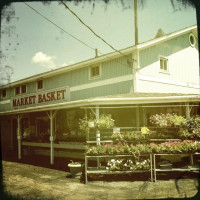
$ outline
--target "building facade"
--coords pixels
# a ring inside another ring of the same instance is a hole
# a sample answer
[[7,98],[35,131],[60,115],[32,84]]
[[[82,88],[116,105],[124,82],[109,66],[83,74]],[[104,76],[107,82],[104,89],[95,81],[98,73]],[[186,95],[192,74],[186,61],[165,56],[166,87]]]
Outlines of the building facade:
[[[23,155],[23,149],[30,147],[39,154],[50,155],[52,165],[56,156],[81,157],[83,154],[84,145],[80,145],[61,143],[56,143],[56,138],[59,139],[59,131],[63,132],[70,133],[71,138],[81,138],[78,132],[74,126],[74,122],[78,119],[83,117],[91,111],[97,118],[101,114],[111,114],[115,121],[117,127],[138,127],[142,125],[148,125],[148,117],[152,114],[163,112],[175,112],[182,115],[188,116],[198,114],[199,94],[200,89],[199,78],[199,58],[198,49],[197,26],[192,26],[176,32],[124,49],[119,52],[112,53],[101,56],[75,64],[26,78],[1,87],[0,107],[2,148],[3,152],[11,151],[16,153],[16,155],[20,160]],[[44,137],[49,142],[39,141],[39,139]],[[81,150],[72,155],[71,150]]]

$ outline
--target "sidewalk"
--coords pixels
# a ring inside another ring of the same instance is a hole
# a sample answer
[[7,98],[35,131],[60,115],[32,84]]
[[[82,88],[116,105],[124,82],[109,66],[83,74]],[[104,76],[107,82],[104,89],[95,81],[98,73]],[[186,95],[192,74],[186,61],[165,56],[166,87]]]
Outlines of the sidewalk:
[[[199,186],[197,179],[161,180],[156,182],[138,181],[117,181],[113,182],[99,181],[89,181],[87,185],[80,183],[80,180],[76,179],[66,178],[66,175],[69,175],[69,172],[52,169],[19,163],[16,162],[2,161],[3,169],[3,177],[4,185],[7,191],[14,195],[18,195],[26,199],[40,199],[73,200],[107,200],[142,199],[149,199],[172,198],[187,198],[195,196],[197,194]],[[199,196],[194,199],[200,199],[200,196]]]

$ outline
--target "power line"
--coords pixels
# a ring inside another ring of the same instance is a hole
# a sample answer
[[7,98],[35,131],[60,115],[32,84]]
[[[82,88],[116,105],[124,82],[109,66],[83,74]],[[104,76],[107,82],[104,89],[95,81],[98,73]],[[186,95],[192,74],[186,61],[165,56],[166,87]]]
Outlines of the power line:
[[[87,44],[76,37],[69,33],[61,27],[46,17],[38,11],[25,2],[24,3],[24,4],[34,11],[46,20],[61,30],[65,33],[67,34],[76,40],[88,47],[93,50],[96,50],[96,49]],[[132,63],[131,63],[127,65],[126,65],[115,60],[114,62],[118,63],[127,67],[127,66],[132,68]],[[106,57],[110,59],[114,59],[113,58],[102,53],[98,50],[97,50],[98,52]],[[124,55],[127,57],[129,56]],[[128,60],[130,61],[129,57]]]
[[100,36],[91,29],[93,28],[91,28],[80,19],[80,17],[78,17],[76,13],[74,13],[62,0],[61,2],[74,16],[86,27],[97,37],[100,39],[111,48],[115,51],[126,57],[130,60],[131,60],[131,62],[135,61],[133,59],[129,59],[127,55],[124,54],[120,51],[115,48],[107,42]]
[[59,26],[55,23],[50,20],[35,9],[25,2],[24,2],[27,6],[33,10],[38,14],[48,21],[55,26],[60,29],[67,34],[75,39],[88,47],[93,50],[94,50],[96,49],[92,47],[87,44],[76,37],[69,33],[65,30]]

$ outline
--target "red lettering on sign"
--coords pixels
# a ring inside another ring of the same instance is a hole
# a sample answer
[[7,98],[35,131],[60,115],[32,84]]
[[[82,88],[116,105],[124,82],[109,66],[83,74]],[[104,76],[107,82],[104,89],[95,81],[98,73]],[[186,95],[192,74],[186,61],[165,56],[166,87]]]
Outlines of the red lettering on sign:
[[42,103],[43,102],[42,97],[42,95],[40,93],[38,96],[38,103]]
[[32,97],[30,95],[29,100],[29,104],[32,104]]
[[32,96],[33,102],[34,105],[35,103],[36,96]]
[[16,99],[13,99],[13,107],[17,106],[16,101]]
[[51,92],[51,101],[56,100],[55,97],[55,92]]
[[24,105],[24,98],[21,98],[21,106]]
[[61,99],[60,92],[61,91],[57,91],[57,100],[60,100]]
[[47,101],[50,101],[51,99],[51,94],[49,93],[47,93]]
[[43,95],[43,102],[46,102],[47,101],[44,93]]
[[17,106],[22,106],[20,104],[20,100],[18,98],[17,100]]
[[66,89],[60,91],[62,94],[62,99],[64,99],[64,94],[66,91]]
[[30,103],[28,101],[28,97],[25,97],[25,105],[28,105]]

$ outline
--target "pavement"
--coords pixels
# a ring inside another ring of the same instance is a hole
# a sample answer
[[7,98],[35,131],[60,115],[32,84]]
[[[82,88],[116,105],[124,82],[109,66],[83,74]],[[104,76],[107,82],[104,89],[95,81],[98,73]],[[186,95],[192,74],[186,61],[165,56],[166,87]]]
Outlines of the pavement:
[[126,180],[122,179],[105,181],[107,179],[90,179],[87,185],[77,179],[70,178],[70,174],[68,171],[46,168],[48,167],[35,166],[18,162],[2,161],[3,173],[3,183],[6,192],[13,196],[17,196],[24,199],[35,199],[62,200],[105,200],[146,199],[166,199],[183,198],[187,199],[191,197],[195,199],[200,199],[200,194],[198,193],[199,185],[198,178],[194,177],[190,178],[182,176],[180,179],[171,179],[159,180],[155,182],[151,182],[147,180]]

